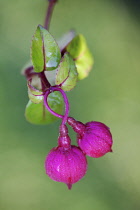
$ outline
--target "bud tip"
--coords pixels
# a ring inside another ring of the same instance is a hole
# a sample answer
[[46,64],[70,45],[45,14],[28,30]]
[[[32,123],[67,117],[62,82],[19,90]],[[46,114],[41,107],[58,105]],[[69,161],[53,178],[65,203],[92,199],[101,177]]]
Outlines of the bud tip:
[[72,187],[72,184],[70,183],[68,183],[67,186],[70,191]]

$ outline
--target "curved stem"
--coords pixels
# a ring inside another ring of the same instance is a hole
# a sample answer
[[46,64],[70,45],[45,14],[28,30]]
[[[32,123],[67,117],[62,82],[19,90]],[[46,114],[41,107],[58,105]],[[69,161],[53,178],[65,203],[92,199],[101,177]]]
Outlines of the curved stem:
[[[68,99],[64,91],[61,89],[57,87],[50,87],[49,90],[47,90],[44,96],[44,104],[46,108],[47,108],[50,113],[59,118],[62,118],[62,125],[66,124],[69,112],[69,104]],[[65,114],[63,115],[61,115],[53,111],[50,107],[47,100],[48,96],[51,92],[52,92],[54,91],[58,91],[62,94],[65,104]]]
[[63,115],[61,115],[53,111],[50,107],[47,100],[48,96],[51,92],[50,90],[51,89],[47,90],[44,96],[44,104],[46,108],[47,108],[50,113],[59,118],[63,118]]
[[45,20],[44,28],[48,30],[49,28],[51,18],[52,14],[55,4],[57,1],[58,0],[48,0],[49,2],[48,9],[47,7],[47,12]]

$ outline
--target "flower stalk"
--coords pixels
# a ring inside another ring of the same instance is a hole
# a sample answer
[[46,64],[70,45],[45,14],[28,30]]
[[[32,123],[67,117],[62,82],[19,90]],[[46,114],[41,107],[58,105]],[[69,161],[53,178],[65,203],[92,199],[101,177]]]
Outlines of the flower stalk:
[[[48,6],[44,26],[38,25],[38,26],[32,39],[31,54],[32,65],[25,69],[24,74],[27,80],[28,91],[29,99],[30,99],[27,105],[25,115],[28,121],[34,124],[46,124],[54,121],[54,118],[61,118],[62,121],[59,127],[59,134],[57,144],[57,146],[52,149],[47,156],[45,162],[45,169],[46,173],[52,180],[65,183],[68,187],[68,189],[71,189],[73,184],[77,182],[85,176],[87,169],[87,161],[86,156],[89,156],[93,158],[97,158],[101,157],[107,153],[112,151],[112,143],[113,145],[112,135],[109,128],[104,123],[93,121],[85,123],[85,124],[79,121],[76,121],[73,117],[69,117],[70,106],[68,98],[65,92],[73,89],[79,80],[83,79],[88,76],[93,64],[93,58],[87,46],[84,36],[80,34],[78,35],[68,35],[63,45],[64,49],[60,49],[63,43],[58,44],[49,32],[49,28],[53,11],[57,0],[48,0]],[[69,135],[67,124],[70,125],[76,134],[77,146],[71,144],[71,139]],[[63,110],[63,101],[65,106],[63,115],[61,114]],[[59,97],[59,92],[63,97]]]

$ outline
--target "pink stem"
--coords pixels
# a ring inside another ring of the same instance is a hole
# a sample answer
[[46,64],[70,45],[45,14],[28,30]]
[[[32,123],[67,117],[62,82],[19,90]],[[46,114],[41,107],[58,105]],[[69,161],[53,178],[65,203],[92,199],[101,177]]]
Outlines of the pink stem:
[[[53,86],[48,89],[50,90],[47,90],[44,96],[44,104],[46,108],[47,108],[50,113],[59,118],[62,118],[62,122],[61,126],[62,125],[66,124],[69,112],[69,104],[68,99],[64,91],[58,87]],[[50,93],[54,91],[59,91],[62,95],[64,100],[65,106],[65,114],[63,115],[61,115],[53,111],[50,107],[48,103],[47,99]]]

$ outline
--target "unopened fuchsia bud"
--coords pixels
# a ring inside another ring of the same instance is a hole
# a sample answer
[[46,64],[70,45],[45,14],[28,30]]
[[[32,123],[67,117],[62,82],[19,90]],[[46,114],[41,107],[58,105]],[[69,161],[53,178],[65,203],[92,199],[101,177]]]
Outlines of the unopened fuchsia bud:
[[70,145],[70,139],[68,135],[66,126],[64,124],[60,129],[60,135],[58,139],[58,147],[56,147],[51,150],[46,158],[45,165],[46,173],[52,180],[65,183],[68,187],[68,189],[71,189],[72,185],[73,184],[80,180],[85,174],[87,170],[87,161],[85,156],[80,148],[76,146],[72,145]]
[[112,136],[110,131],[108,127],[104,124],[103,123],[94,121],[84,124],[75,120],[74,118],[69,117],[68,120],[68,124],[71,125],[74,130],[74,131],[78,133],[77,138],[78,144],[85,154],[91,157],[98,158],[104,155],[109,152],[112,152],[112,149],[111,149],[113,141],[112,140]]

